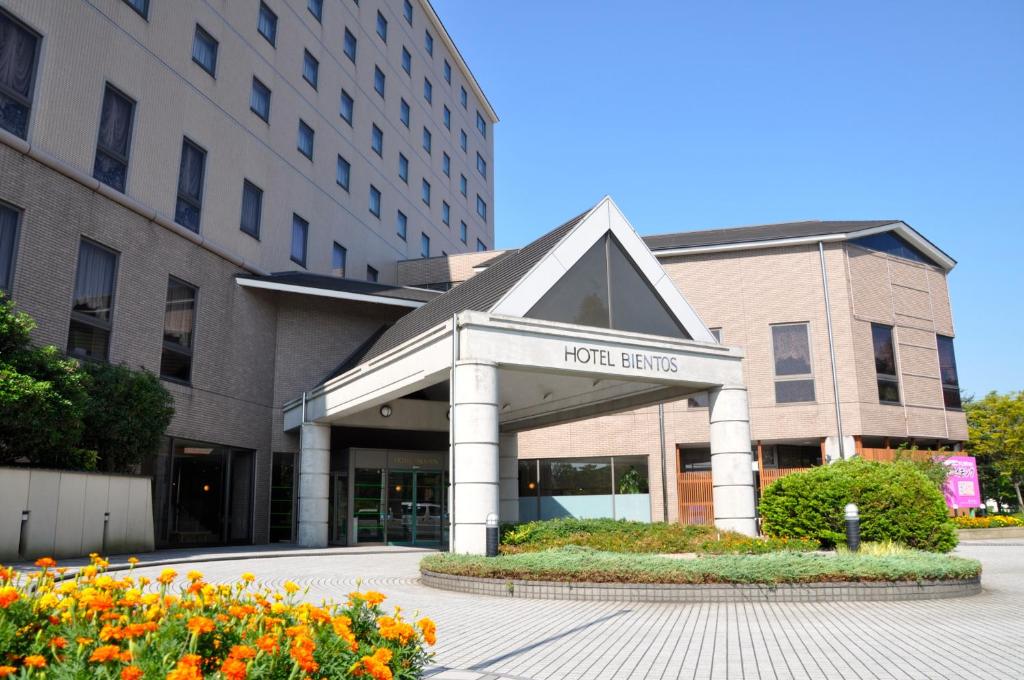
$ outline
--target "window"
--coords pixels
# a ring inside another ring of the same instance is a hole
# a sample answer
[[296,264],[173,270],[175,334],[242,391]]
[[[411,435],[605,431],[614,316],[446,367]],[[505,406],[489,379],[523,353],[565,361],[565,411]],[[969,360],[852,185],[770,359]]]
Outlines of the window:
[[104,94],[93,174],[94,178],[121,192],[125,190],[135,103],[108,84]]
[[407,217],[400,209],[396,214],[396,233],[402,240],[406,240],[407,236]]
[[385,17],[378,10],[376,24],[376,31],[379,37],[385,42],[387,41],[387,37],[388,23]]
[[375,124],[373,124],[371,130],[371,148],[377,155],[382,157],[383,139],[383,131]]
[[261,2],[260,6],[258,22],[258,32],[272,45],[276,45],[277,16],[265,3]]
[[343,49],[344,54],[354,63],[356,62],[357,40],[347,27],[344,32]]
[[379,67],[375,66],[374,79],[374,90],[383,98],[385,95],[385,85],[386,77]]
[[348,192],[350,186],[351,165],[345,158],[339,155],[337,158],[336,173],[336,183]]
[[14,259],[17,239],[19,215],[18,211],[4,204],[0,204],[0,291],[9,294],[13,283]]
[[445,152],[443,152],[442,161],[442,171],[446,176],[450,177],[450,170],[451,160],[449,155]]
[[409,164],[407,158],[401,153],[399,153],[398,175],[400,179],[406,183],[408,183]]
[[708,328],[717,343],[722,343],[722,328]]
[[218,42],[206,31],[201,26],[196,25],[192,50],[192,60],[212,76],[215,76],[218,47]]
[[468,109],[468,95],[465,87],[460,87],[460,102],[464,109]]
[[479,174],[486,179],[487,173],[487,165],[484,159],[478,152],[476,155],[476,166]]
[[446,104],[443,108],[443,123],[446,129],[451,130],[451,112],[448,106]]
[[306,266],[308,231],[309,225],[307,221],[297,215],[293,215],[290,259],[302,267]]
[[149,0],[123,0],[125,4],[126,4],[139,14],[139,15],[148,20],[148,10]]
[[403,97],[400,102],[400,120],[407,128],[410,127],[410,107],[408,103]]
[[413,8],[410,0],[404,0],[403,7],[403,14],[408,24],[411,26],[413,22]]
[[962,408],[953,341],[952,337],[936,335],[944,403],[946,409],[958,409]]
[[464,244],[466,244],[468,239],[468,229],[467,225],[464,221],[460,221],[460,241]]
[[340,96],[340,107],[339,111],[340,115],[350,126],[353,124],[354,110],[354,99],[343,89]]
[[432,35],[429,31],[425,31],[424,38],[424,46],[427,53],[431,56],[433,56],[434,43],[434,39]]
[[307,0],[307,7],[310,12],[318,21],[322,22],[323,12],[323,0]]
[[422,137],[422,144],[425,151],[429,154],[432,152],[432,135],[430,131],[424,126]]
[[426,205],[430,206],[431,196],[431,186],[427,180],[423,178],[422,182],[421,193],[422,200]]
[[402,68],[407,74],[411,76],[411,55],[407,49],[403,45],[401,56],[401,64]]
[[332,271],[335,276],[345,278],[347,259],[347,248],[334,241],[332,251]]
[[258,240],[260,236],[261,215],[263,191],[248,180],[244,180],[243,185],[240,225],[240,229]]
[[271,90],[255,77],[253,79],[250,100],[250,110],[266,122],[269,122]]
[[814,400],[814,383],[809,344],[808,324],[804,323],[771,325],[775,380],[776,403],[810,402]]
[[425,78],[423,88],[423,94],[424,98],[428,103],[432,103],[432,85],[430,81]]
[[0,9],[0,127],[21,138],[26,138],[32,100],[39,41],[39,37]]
[[371,184],[369,191],[369,212],[378,218],[380,218],[381,212],[381,192]]
[[421,257],[426,258],[430,257],[430,240],[429,236],[425,234],[421,234]]
[[890,326],[872,323],[871,328],[879,401],[883,403],[900,404],[899,382],[893,336],[893,328]]
[[476,125],[478,130],[483,137],[486,138],[487,132],[487,126],[485,120],[479,112],[477,112],[476,117]]
[[367,281],[372,282],[377,282],[379,277],[378,270],[371,266],[367,264]]
[[307,50],[305,49],[303,63],[303,78],[316,90],[318,86],[318,81],[319,61]]
[[303,155],[312,160],[314,148],[314,138],[315,134],[313,129],[306,123],[300,119],[298,129],[298,137],[297,148]]
[[476,251],[480,252],[485,251],[487,250],[487,246],[479,239],[477,239],[476,244]]
[[175,215],[175,222],[193,231],[198,233],[200,224],[206,152],[186,138],[183,140],[179,171],[179,177]]
[[112,321],[112,311],[117,263],[117,253],[88,240],[81,240],[78,258],[67,351],[70,356],[107,361]]
[[445,58],[443,68],[443,73],[445,80],[448,84],[451,84],[452,74],[452,70],[449,61]]
[[450,226],[450,205],[446,201],[442,201],[442,221],[445,225]]
[[465,197],[467,197],[468,191],[468,183],[465,175],[460,174],[460,193]]
[[895,257],[925,264],[934,264],[932,260],[901,236],[890,231],[877,233],[851,240],[850,243],[874,251],[886,253]]
[[487,220],[487,204],[478,193],[476,199],[476,210],[478,215],[486,222]]
[[464,152],[468,152],[468,138],[464,129],[460,129],[460,147]]
[[197,297],[197,288],[173,277],[169,277],[166,300],[160,373],[162,378],[188,383],[191,379],[196,301]]

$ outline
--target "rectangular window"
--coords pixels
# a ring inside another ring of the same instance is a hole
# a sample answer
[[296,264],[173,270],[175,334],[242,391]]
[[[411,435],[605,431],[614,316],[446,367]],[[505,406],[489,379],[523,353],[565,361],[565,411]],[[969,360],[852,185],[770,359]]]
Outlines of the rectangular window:
[[312,161],[314,149],[314,140],[315,134],[313,129],[306,123],[300,119],[298,129],[297,150]]
[[432,135],[430,131],[424,126],[422,137],[422,144],[425,151],[430,155],[432,151]]
[[23,139],[27,138],[27,132],[33,95],[35,73],[38,59],[39,36],[0,9],[0,127]]
[[244,180],[243,185],[240,226],[240,230],[259,240],[260,232],[263,191],[249,180]]
[[372,282],[377,282],[379,277],[378,270],[371,266],[367,264],[367,281]]
[[277,16],[265,3],[261,2],[260,6],[258,22],[258,32],[272,45],[276,45]]
[[443,108],[443,123],[446,129],[451,130],[451,112],[448,106],[446,104]]
[[340,96],[340,104],[339,113],[342,119],[346,121],[350,126],[353,125],[354,111],[354,99],[343,89]]
[[427,180],[423,179],[422,181],[421,194],[422,201],[429,206],[431,201],[431,186]]
[[255,77],[253,79],[250,100],[250,110],[266,122],[269,122],[271,90]]
[[401,211],[397,211],[396,216],[396,233],[402,240],[406,240],[407,236],[407,216]]
[[432,85],[430,81],[425,78],[423,88],[423,94],[424,98],[428,103],[432,103]]
[[775,381],[775,394],[777,403],[809,402],[814,401],[814,383],[807,323],[771,325]]
[[148,12],[149,0],[123,0],[125,3],[141,16],[148,21]]
[[445,152],[443,152],[442,161],[442,171],[446,176],[450,177],[451,168],[450,170],[451,161],[450,156]]
[[343,49],[344,54],[354,63],[356,62],[357,44],[357,38],[346,28],[344,32]]
[[184,137],[182,145],[175,215],[175,222],[195,232],[199,232],[201,213],[206,151]]
[[377,155],[382,157],[383,141],[383,132],[378,126],[374,124],[371,130],[371,148]]
[[427,53],[431,56],[433,56],[434,43],[434,39],[432,35],[429,31],[425,31],[424,44],[425,49]]
[[191,382],[191,374],[194,340],[194,329],[197,288],[173,277],[169,277],[166,300],[160,375],[164,378],[187,383]]
[[449,61],[445,58],[443,68],[443,72],[445,80],[448,84],[451,84],[452,74],[452,70]]
[[403,45],[401,56],[401,64],[402,68],[407,74],[411,76],[411,55],[407,49]]
[[135,103],[108,84],[105,89],[94,166],[94,178],[121,192],[125,191]]
[[305,268],[307,253],[308,229],[309,225],[307,221],[297,215],[293,214],[292,233],[291,242],[290,259],[301,266]]
[[307,7],[310,12],[318,21],[322,22],[323,12],[323,0],[307,0]]
[[4,204],[0,204],[0,291],[9,295],[13,282],[15,251],[17,243],[18,225],[20,213],[16,210]]
[[468,239],[468,229],[467,225],[465,221],[460,221],[460,241],[464,244],[466,244]]
[[477,152],[476,159],[476,165],[478,172],[482,177],[486,178],[487,174],[487,166],[486,162],[482,156]]
[[476,117],[476,125],[481,135],[486,139],[487,131],[487,126],[485,120],[479,112],[477,112]]
[[468,109],[468,96],[465,87],[460,87],[460,102],[464,109]]
[[68,342],[68,354],[77,357],[106,361],[108,357],[109,343],[112,324],[112,311],[117,265],[117,253],[88,240],[81,240],[78,258]]
[[303,77],[315,90],[318,86],[318,82],[319,62],[308,50],[304,50]]
[[426,258],[430,257],[430,240],[429,236],[425,234],[421,234],[421,257]]
[[298,477],[296,461],[296,454],[284,452],[274,452],[272,459],[269,520],[270,526],[269,538],[271,543],[291,543],[294,537],[294,524],[296,501],[296,481]]
[[899,378],[897,372],[897,366],[893,336],[893,328],[890,326],[872,323],[871,327],[879,401],[883,403],[900,404]]
[[369,191],[369,212],[378,218],[380,218],[381,212],[381,192],[371,184]]
[[374,82],[374,90],[383,98],[385,95],[385,87],[386,75],[375,65]]
[[194,39],[192,49],[192,60],[212,76],[215,76],[218,47],[218,42],[210,34],[197,24],[195,30]]
[[345,158],[339,155],[337,158],[336,175],[336,183],[348,192],[350,186],[351,165]]
[[398,174],[399,178],[406,183],[408,183],[409,167],[408,159],[401,153],[399,153]]
[[468,152],[468,139],[467,135],[465,131],[460,129],[460,147],[464,152]]
[[476,244],[476,250],[479,252],[485,251],[487,250],[487,246],[479,239],[477,239]]
[[379,37],[385,42],[387,41],[387,37],[388,23],[385,17],[378,10],[376,22],[376,31]]
[[487,220],[487,204],[478,193],[476,197],[476,210],[478,215],[486,222]]
[[450,205],[446,201],[442,201],[442,221],[445,225],[450,226]]
[[944,403],[946,409],[961,409],[962,407],[956,362],[953,342],[953,338],[948,336],[936,335]]
[[404,126],[408,128],[410,127],[410,107],[408,103],[402,98],[400,104],[400,119]]
[[403,14],[408,24],[411,26],[413,22],[413,8],[412,4],[410,0],[404,0],[403,5]]
[[468,191],[468,184],[467,180],[465,176],[460,174],[460,193],[465,197],[467,197]]
[[332,271],[334,275],[343,278],[345,277],[347,260],[347,249],[339,243],[334,242],[332,252]]

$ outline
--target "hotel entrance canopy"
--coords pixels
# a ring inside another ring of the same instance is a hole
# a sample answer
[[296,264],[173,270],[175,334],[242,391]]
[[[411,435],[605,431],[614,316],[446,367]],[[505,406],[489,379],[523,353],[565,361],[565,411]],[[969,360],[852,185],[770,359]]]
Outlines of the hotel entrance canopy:
[[504,521],[517,520],[516,432],[659,403],[699,391],[710,391],[710,430],[716,525],[750,534],[756,530],[748,411],[740,350],[719,345],[610,198],[606,199],[521,250],[498,257],[482,273],[412,312],[371,340],[322,384],[285,405],[284,429],[301,431],[299,502],[299,543],[312,546],[326,545],[328,514],[327,495],[331,425],[449,432],[451,550],[459,552],[483,553],[487,515],[496,514]]

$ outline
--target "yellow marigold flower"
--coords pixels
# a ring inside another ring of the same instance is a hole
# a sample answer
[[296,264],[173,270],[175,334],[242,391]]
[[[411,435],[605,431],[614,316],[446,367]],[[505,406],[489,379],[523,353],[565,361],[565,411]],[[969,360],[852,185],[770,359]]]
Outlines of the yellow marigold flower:
[[24,658],[22,662],[23,666],[30,668],[44,668],[47,664],[45,658],[40,655],[29,655]]
[[161,572],[157,579],[159,583],[166,585],[170,584],[174,580],[178,573],[174,569],[168,568],[164,568]]
[[289,594],[293,594],[299,590],[300,590],[300,586],[290,580],[285,582],[283,587],[285,591]]
[[197,581],[203,579],[203,574],[196,570],[192,570],[187,573],[187,578],[191,581]]
[[121,652],[121,649],[116,645],[106,645],[96,648],[89,657],[89,662],[104,663],[118,659]]
[[35,566],[45,569],[57,567],[56,561],[51,557],[41,557],[35,561]]
[[255,580],[255,575],[249,572],[244,572],[246,573],[241,574],[241,579],[247,583],[250,583]]
[[138,564],[139,560],[137,557],[132,556],[127,559],[128,564],[133,566],[137,564]]

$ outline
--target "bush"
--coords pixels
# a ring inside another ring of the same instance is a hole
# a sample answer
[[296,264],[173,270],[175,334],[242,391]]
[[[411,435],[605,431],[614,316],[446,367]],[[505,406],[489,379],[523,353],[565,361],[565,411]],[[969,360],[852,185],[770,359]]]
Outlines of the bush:
[[238,584],[207,584],[199,572],[190,572],[181,590],[170,587],[177,573],[167,568],[153,584],[147,578],[103,573],[107,562],[94,556],[92,565],[79,571],[72,581],[55,580],[56,563],[47,557],[36,562],[43,572],[28,577],[0,567],[0,676],[43,677],[60,680],[102,678],[129,680],[152,678],[239,680],[246,677],[283,680],[287,678],[365,678],[407,680],[419,678],[432,657],[424,648],[435,643],[435,625],[427,617],[414,622],[403,620],[397,609],[388,616],[380,606],[386,596],[376,592],[350,593],[346,605],[313,605],[297,601],[298,585],[285,581],[283,594],[251,586],[253,576],[244,574]]
[[844,506],[854,502],[859,508],[862,541],[892,541],[923,550],[946,552],[954,548],[957,542],[954,524],[950,520],[943,495],[928,476],[908,462],[882,463],[853,459],[785,476],[765,489],[759,506],[765,534],[779,537],[806,537],[816,539],[826,546],[834,546],[845,542]]
[[957,516],[952,519],[957,528],[966,529],[997,528],[1002,527],[1015,527],[1024,526],[1024,520],[1012,515],[991,515],[982,517]]

